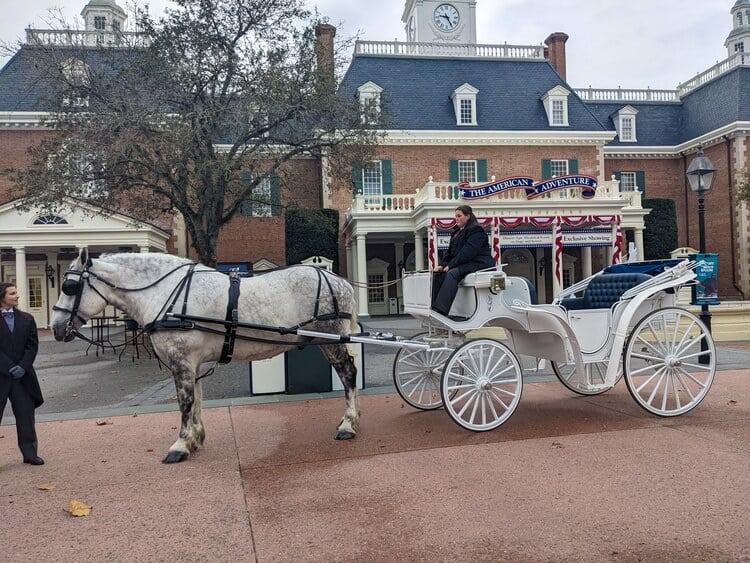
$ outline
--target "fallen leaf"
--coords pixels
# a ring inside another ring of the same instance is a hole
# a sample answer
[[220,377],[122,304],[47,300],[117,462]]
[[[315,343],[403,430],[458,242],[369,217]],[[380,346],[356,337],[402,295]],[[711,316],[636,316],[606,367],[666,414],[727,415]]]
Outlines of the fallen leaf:
[[110,425],[111,425],[114,423],[110,420],[97,420],[96,423],[97,426]]
[[146,452],[154,452],[154,449],[152,448],[148,448],[150,449],[146,449]]
[[47,491],[51,491],[55,489],[57,485],[51,484],[42,484],[37,487],[39,489],[37,490]]
[[565,447],[559,442],[554,442],[553,441],[552,446],[559,449]]
[[73,516],[78,517],[87,516],[92,512],[92,507],[80,501],[76,500],[71,500],[65,510]]
[[729,402],[727,403],[731,405],[737,404],[737,401],[732,399],[732,400],[727,401]]

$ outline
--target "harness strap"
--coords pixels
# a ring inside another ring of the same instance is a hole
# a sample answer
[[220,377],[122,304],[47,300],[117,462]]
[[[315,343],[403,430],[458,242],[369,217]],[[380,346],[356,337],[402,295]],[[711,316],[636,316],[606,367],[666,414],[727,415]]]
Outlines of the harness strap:
[[230,284],[229,288],[225,327],[225,336],[219,361],[220,364],[229,363],[232,359],[235,342],[238,323],[238,302],[240,294],[240,276],[239,271],[230,271],[229,276]]

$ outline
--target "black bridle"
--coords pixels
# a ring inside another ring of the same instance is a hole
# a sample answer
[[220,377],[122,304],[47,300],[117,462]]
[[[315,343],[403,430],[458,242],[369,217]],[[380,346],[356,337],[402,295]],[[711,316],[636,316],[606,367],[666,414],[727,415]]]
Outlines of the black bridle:
[[70,315],[65,325],[65,337],[73,335],[88,341],[81,333],[74,329],[74,319],[79,319],[83,325],[89,320],[80,314],[79,310],[85,284],[89,286],[108,306],[112,303],[96,287],[92,282],[92,278],[97,280],[111,288],[129,292],[143,291],[156,285],[176,271],[186,267],[194,267],[195,263],[189,262],[174,268],[153,282],[145,286],[136,288],[126,288],[120,287],[91,270],[93,263],[90,257],[83,265],[81,270],[70,269],[65,272],[64,279],[61,289],[62,293],[75,298],[71,309],[54,305],[52,310],[66,313]]

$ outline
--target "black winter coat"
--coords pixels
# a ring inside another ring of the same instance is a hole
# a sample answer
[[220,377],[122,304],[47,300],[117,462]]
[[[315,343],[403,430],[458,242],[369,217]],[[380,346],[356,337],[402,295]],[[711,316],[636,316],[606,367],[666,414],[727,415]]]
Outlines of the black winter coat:
[[466,226],[462,229],[456,230],[451,237],[448,250],[441,260],[441,266],[451,269],[458,268],[464,276],[471,272],[496,266],[492,257],[487,235],[484,229],[477,222]]
[[38,336],[36,324],[32,315],[16,309],[14,317],[14,331],[11,333],[5,321],[0,317],[0,377],[11,377],[9,370],[16,365],[20,365],[26,372],[21,379],[22,386],[33,400],[36,407],[42,405],[44,401],[41,389],[33,366],[38,350]]

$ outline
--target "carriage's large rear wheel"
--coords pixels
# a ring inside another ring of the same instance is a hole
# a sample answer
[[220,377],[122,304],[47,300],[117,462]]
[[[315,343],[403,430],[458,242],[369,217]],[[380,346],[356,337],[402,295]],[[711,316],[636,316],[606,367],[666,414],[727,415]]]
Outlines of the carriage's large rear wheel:
[[[417,409],[430,410],[440,408],[443,404],[440,393],[440,379],[446,361],[452,352],[452,348],[441,345],[438,341],[436,347],[425,350],[415,350],[401,347],[394,358],[393,371],[394,384],[398,393],[406,403]],[[415,335],[410,340],[424,342],[428,335],[426,332]]]
[[[604,361],[585,363],[581,369],[576,370],[576,364],[571,362],[559,363],[551,361],[553,371],[561,383],[570,390],[578,394],[588,396],[601,394],[613,388],[614,386],[604,386],[608,363]],[[615,380],[615,385],[619,382],[623,375],[622,364],[618,368],[618,373]]]
[[456,350],[447,361],[442,378],[441,393],[446,411],[457,424],[467,429],[475,431],[486,431],[499,427],[513,414],[520,400],[522,391],[522,369],[516,356],[508,346],[498,341],[489,339],[479,339],[468,342]]
[[[707,393],[713,381],[716,369],[716,353],[713,340],[707,328],[695,314],[679,308],[664,308],[650,313],[636,325],[629,337],[625,350],[625,378],[629,392],[640,406],[651,413],[661,416],[674,416],[686,413],[699,404]],[[702,351],[702,342],[706,350]]]

